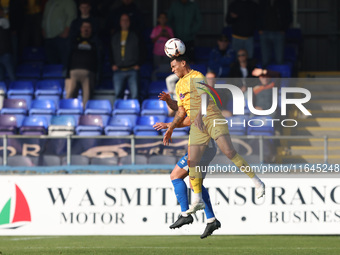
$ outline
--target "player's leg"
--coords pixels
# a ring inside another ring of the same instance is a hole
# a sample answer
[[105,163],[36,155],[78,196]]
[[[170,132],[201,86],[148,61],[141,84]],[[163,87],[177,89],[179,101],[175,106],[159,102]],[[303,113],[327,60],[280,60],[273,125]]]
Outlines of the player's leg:
[[216,142],[221,151],[242,171],[248,175],[251,178],[255,185],[256,191],[256,195],[258,198],[262,197],[265,193],[265,186],[264,184],[258,177],[251,168],[245,159],[239,154],[238,154],[234,148],[229,134],[218,137],[216,140]]
[[192,216],[187,214],[186,212],[189,208],[188,197],[188,191],[186,183],[184,182],[184,178],[189,175],[188,174],[188,168],[187,161],[188,155],[186,154],[180,159],[173,170],[170,175],[170,178],[174,187],[174,191],[181,208],[181,214],[175,223],[173,223],[170,227],[171,229],[178,228],[186,224],[190,224],[194,221]]
[[202,186],[203,178],[199,163],[206,148],[206,145],[190,145],[189,143],[188,152],[188,156],[189,174],[190,182],[192,186],[193,191],[194,191],[192,203],[191,207],[186,211],[189,214],[195,213],[198,210],[204,209],[205,205],[202,196]]

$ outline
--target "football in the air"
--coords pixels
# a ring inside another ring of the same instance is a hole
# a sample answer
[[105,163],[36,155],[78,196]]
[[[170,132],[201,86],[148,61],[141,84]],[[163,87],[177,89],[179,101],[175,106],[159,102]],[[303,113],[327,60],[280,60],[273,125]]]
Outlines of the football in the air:
[[166,55],[170,58],[178,56],[184,54],[186,49],[185,45],[180,39],[176,38],[171,38],[165,43],[164,50]]

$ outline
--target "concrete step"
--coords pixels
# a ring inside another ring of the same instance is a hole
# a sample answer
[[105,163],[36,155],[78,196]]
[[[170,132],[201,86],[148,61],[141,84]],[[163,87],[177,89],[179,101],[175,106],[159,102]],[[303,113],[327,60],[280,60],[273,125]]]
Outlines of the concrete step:
[[[306,139],[282,139],[280,141],[281,146],[287,147],[294,146],[324,146],[324,139],[320,138],[310,138]],[[335,147],[340,147],[340,138],[329,138],[328,141],[328,146]]]
[[[279,153],[284,156],[287,155],[323,155],[324,153],[324,146],[291,146],[287,148],[280,147],[282,148],[277,149],[280,151]],[[339,152],[340,150],[340,146],[328,146],[328,155],[338,155],[340,156]]]
[[283,131],[284,135],[299,135],[316,136],[318,137],[328,135],[326,136],[333,137],[339,137],[340,135],[340,128],[338,127],[298,127],[294,128],[285,128]]
[[296,111],[295,115],[292,116],[297,116],[297,118],[309,118],[313,117],[314,118],[320,118],[318,117],[325,118],[339,118],[340,116],[340,110],[335,111],[333,110],[327,111],[324,110],[308,109],[310,113],[311,111],[312,116],[306,116],[300,111]]
[[300,80],[296,83],[296,87],[299,87],[308,89],[310,91],[340,91],[338,78],[332,78],[328,79],[304,79]]
[[308,109],[312,110],[336,111],[340,111],[340,100],[311,100],[307,103],[303,105]]
[[[298,155],[300,156],[293,155],[295,156],[289,155],[291,156],[281,156],[283,157],[279,159],[277,159],[281,161],[280,163],[284,164],[288,164],[292,163],[295,164],[302,163],[317,164],[321,164],[325,163],[324,160],[324,156],[322,155]],[[331,164],[339,164],[340,162],[340,156],[338,155],[329,155],[328,159],[328,163]]]
[[340,117],[338,118],[311,118],[301,119],[297,119],[298,124],[297,127],[339,127],[340,129]]

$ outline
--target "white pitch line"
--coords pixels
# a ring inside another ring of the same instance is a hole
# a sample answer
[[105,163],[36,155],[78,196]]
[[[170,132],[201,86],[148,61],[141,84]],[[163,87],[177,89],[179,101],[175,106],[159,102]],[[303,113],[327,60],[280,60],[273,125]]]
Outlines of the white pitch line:
[[25,237],[13,238],[9,238],[5,240],[14,241],[18,241],[33,240],[45,239],[54,238],[60,238],[58,237],[54,237],[50,236],[52,237]]

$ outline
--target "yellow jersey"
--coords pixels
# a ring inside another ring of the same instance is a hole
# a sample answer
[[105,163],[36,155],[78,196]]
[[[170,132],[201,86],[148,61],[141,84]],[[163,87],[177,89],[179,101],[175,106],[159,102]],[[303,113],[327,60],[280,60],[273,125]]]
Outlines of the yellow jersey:
[[[178,103],[178,107],[182,106],[185,110],[188,117],[190,117],[193,122],[200,109],[201,105],[201,94],[206,93],[205,91],[209,91],[209,88],[200,83],[207,83],[205,76],[201,73],[192,69],[190,72],[181,78],[179,80],[176,84],[176,92]],[[216,105],[215,105],[211,99],[209,102],[207,110],[207,114],[213,114],[220,113],[220,111]]]

